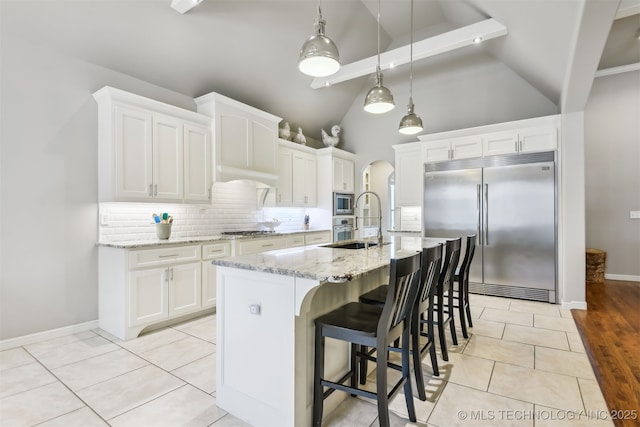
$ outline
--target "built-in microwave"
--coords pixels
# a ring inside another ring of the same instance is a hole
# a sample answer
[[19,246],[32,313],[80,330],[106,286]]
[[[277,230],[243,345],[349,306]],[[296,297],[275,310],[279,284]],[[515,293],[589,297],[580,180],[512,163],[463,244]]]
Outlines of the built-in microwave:
[[333,216],[346,215],[354,215],[354,194],[348,193],[333,193],[334,197],[333,204]]

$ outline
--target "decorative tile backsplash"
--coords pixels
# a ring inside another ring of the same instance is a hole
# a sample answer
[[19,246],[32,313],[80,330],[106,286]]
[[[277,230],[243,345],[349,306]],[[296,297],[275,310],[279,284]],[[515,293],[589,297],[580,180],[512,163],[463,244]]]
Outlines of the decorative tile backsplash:
[[118,241],[143,240],[156,239],[156,233],[152,213],[161,214],[166,212],[173,217],[172,237],[183,238],[216,235],[224,231],[251,230],[260,230],[259,222],[277,218],[282,222],[277,231],[297,231],[303,229],[304,215],[314,209],[294,208],[261,207],[254,182],[248,181],[234,181],[225,183],[216,183],[213,187],[211,204],[133,203],[101,203],[99,207],[99,241],[106,243]]

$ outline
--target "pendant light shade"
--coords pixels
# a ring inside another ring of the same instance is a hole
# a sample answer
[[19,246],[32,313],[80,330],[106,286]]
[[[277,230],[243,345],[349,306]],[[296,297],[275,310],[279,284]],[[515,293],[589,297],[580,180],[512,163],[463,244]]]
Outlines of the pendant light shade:
[[417,133],[423,130],[423,125],[422,120],[419,116],[414,113],[414,106],[412,98],[410,96],[410,102],[408,106],[408,111],[406,115],[401,119],[399,127],[399,132],[403,134],[412,135]]
[[423,131],[423,126],[422,119],[414,113],[414,105],[412,97],[412,82],[413,76],[412,72],[413,34],[413,0],[411,0],[411,14],[410,12],[411,19],[410,30],[411,34],[410,39],[410,95],[407,114],[401,119],[399,126],[399,133],[410,135]]
[[376,69],[376,85],[366,94],[364,105],[364,110],[367,112],[377,114],[385,113],[392,110],[395,106],[393,96],[389,89],[383,86],[383,76],[380,67],[380,0],[377,1],[377,25],[378,61]]
[[365,98],[364,110],[370,113],[379,114],[391,111],[395,106],[393,96],[389,89],[382,85],[382,81],[383,77],[379,67],[377,67],[376,76],[376,85],[371,89],[370,89]]
[[303,73],[315,77],[325,77],[336,73],[340,67],[339,52],[334,42],[324,35],[324,31],[326,23],[322,17],[320,2],[318,8],[317,18],[314,26],[315,30],[315,34],[306,41],[303,45],[300,52],[298,64],[298,68]]

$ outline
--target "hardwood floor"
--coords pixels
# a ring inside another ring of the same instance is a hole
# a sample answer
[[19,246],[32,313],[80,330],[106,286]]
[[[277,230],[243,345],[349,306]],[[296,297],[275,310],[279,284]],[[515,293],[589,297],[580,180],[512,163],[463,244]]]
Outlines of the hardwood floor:
[[[607,280],[604,284],[588,283],[586,289],[586,298],[588,310],[572,310],[572,314],[601,388],[614,423],[617,427],[640,426],[640,282],[613,281]],[[635,419],[630,411],[635,411]]]

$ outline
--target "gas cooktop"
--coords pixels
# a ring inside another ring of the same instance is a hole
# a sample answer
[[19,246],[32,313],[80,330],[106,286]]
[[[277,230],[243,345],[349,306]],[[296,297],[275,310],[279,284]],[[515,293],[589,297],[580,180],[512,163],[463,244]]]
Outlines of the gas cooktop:
[[220,234],[227,235],[252,236],[255,235],[268,235],[276,233],[274,232],[276,231],[260,230],[247,230],[243,231],[225,231]]

